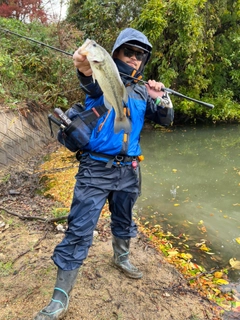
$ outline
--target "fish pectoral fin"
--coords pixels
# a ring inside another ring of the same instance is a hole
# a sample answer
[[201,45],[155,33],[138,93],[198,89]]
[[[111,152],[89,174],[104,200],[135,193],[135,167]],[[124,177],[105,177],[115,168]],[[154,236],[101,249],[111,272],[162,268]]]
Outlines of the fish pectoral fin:
[[93,84],[94,83],[96,82],[96,77],[94,73],[92,73]]
[[107,109],[111,110],[112,108],[112,106],[104,96],[104,105],[105,105]]
[[128,102],[128,93],[126,87],[125,88],[124,84],[122,84],[123,94],[123,99],[122,99],[125,104]]

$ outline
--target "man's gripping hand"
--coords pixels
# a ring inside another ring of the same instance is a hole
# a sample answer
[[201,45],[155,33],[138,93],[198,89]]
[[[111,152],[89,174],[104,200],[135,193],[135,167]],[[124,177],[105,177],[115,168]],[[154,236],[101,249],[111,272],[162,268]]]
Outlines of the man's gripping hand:
[[77,49],[73,55],[73,59],[74,65],[80,72],[86,76],[91,76],[92,74],[92,70],[88,60],[87,61],[87,57],[84,55],[79,54],[78,49]]

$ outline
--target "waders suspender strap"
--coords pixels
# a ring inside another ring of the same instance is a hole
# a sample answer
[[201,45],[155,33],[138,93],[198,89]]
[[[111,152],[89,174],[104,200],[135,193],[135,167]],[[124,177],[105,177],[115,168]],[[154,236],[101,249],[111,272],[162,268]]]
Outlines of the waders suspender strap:
[[[129,133],[125,133],[124,131],[123,137],[122,148],[122,152],[125,153],[127,151],[128,147],[129,137]],[[129,108],[125,105],[123,110],[125,115],[128,117],[130,117],[130,112]]]

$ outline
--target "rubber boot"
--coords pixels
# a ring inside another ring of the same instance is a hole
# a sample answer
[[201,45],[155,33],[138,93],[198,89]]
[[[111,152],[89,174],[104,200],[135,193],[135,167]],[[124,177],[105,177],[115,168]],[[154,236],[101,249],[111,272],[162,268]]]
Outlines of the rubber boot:
[[125,275],[131,278],[133,278],[137,279],[142,278],[143,275],[141,271],[133,265],[131,263],[129,260],[128,255],[129,257],[130,240],[125,240],[112,236],[112,243],[114,254],[113,261],[114,265],[124,272]]
[[79,268],[74,270],[69,271],[65,271],[59,268],[58,267],[57,278],[53,295],[50,303],[35,316],[34,320],[57,320],[62,319],[67,311],[69,302],[69,295],[74,286],[76,281]]

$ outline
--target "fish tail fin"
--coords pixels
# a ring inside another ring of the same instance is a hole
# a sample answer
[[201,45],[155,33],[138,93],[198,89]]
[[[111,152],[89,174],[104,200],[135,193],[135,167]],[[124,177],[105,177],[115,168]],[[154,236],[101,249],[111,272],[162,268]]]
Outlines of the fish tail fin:
[[118,133],[122,130],[124,130],[125,133],[130,133],[131,131],[131,124],[129,119],[126,116],[121,119],[119,118],[115,118],[114,127],[114,133]]

